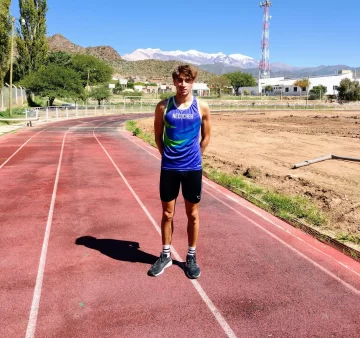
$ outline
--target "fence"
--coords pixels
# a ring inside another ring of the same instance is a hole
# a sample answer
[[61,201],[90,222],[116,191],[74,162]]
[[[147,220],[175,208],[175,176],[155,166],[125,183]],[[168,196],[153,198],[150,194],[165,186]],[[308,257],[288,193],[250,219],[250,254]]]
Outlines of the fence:
[[10,89],[9,87],[5,87],[0,90],[0,106],[1,110],[3,110],[9,107],[9,95],[13,95],[12,96],[12,104],[14,107],[19,106],[21,106],[27,102],[26,93],[25,89],[21,87],[19,87],[13,86],[13,87],[10,94]]
[[[31,110],[36,112],[39,119],[44,121],[61,119],[87,117],[88,116],[114,115],[132,113],[136,114],[141,113],[154,113],[157,102],[149,102],[142,100],[143,101],[126,102],[97,106],[99,105],[75,106],[65,106],[38,108],[32,108]],[[359,111],[360,107],[359,103],[350,106],[344,105],[319,104],[287,103],[282,104],[256,103],[244,103],[221,102],[209,104],[209,105],[212,112],[239,112],[277,110],[350,110]]]

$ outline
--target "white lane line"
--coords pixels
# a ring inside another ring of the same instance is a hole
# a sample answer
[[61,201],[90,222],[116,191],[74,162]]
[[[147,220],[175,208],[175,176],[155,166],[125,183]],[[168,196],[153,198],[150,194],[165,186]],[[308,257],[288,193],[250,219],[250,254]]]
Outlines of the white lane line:
[[37,319],[38,312],[40,301],[43,281],[48,247],[49,240],[54,210],[56,198],[58,184],[65,142],[66,137],[69,131],[75,127],[70,127],[68,131],[64,134],[60,155],[57,170],[49,211],[41,253],[38,270],[34,292],[31,306],[30,311],[29,319],[26,334],[26,338],[33,338],[35,334]]
[[4,167],[20,150],[33,138],[40,133],[52,127],[47,127],[49,128],[46,128],[42,130],[35,134],[30,138],[15,152],[0,166],[0,169]]
[[[198,292],[200,296],[208,307],[227,336],[232,338],[236,338],[235,334],[229,325],[216,307],[207,295],[197,280],[191,280],[192,284]],[[124,176],[107,151],[102,144],[95,135],[95,131],[96,127],[93,132],[95,138],[123,180],[147,216],[159,234],[161,236],[161,229],[152,216],[133,189]],[[179,261],[183,261],[177,251],[172,246],[172,251],[175,258]]]
[[[280,229],[284,231],[291,236],[319,253],[323,254],[325,256],[329,259],[335,262],[344,268],[348,270],[356,275],[360,278],[360,274],[347,265],[339,261],[333,257],[310,244],[303,239],[293,234],[286,229],[277,224],[261,213],[254,209],[245,205],[238,200],[229,195],[224,193],[212,184],[204,180],[203,182],[214,189],[219,193],[234,202],[252,212],[266,221]],[[125,138],[139,147],[160,161],[161,159],[148,150],[144,147],[135,142],[129,138],[125,136]],[[207,189],[204,189],[205,192],[211,194]],[[293,249],[297,252],[302,255],[303,254],[295,249]]]

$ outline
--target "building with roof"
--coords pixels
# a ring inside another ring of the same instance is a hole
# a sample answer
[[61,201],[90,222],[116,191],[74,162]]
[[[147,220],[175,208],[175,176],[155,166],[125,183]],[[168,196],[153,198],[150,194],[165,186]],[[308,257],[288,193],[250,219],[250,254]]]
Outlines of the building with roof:
[[269,95],[296,96],[306,96],[308,91],[310,91],[313,87],[321,85],[325,86],[327,88],[327,92],[322,95],[337,95],[338,93],[337,89],[340,85],[340,82],[344,79],[350,79],[351,81],[355,80],[354,73],[350,70],[340,70],[338,74],[321,76],[312,76],[304,77],[309,80],[310,84],[309,88],[303,88],[294,85],[295,82],[304,78],[292,78],[278,77],[274,78],[262,79],[258,80],[258,84],[257,87],[243,87],[239,88],[239,94],[243,95],[245,91],[246,92],[251,95],[256,95],[265,94],[265,88],[269,86],[273,87],[273,92]]

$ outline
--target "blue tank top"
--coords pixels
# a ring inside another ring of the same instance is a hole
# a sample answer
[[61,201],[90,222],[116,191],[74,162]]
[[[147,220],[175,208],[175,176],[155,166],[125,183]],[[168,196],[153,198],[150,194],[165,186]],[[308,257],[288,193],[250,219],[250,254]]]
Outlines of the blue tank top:
[[163,152],[161,168],[165,170],[185,171],[198,170],[202,169],[202,158],[200,148],[200,142],[199,138],[202,120],[198,102],[194,96],[193,100],[189,108],[185,109],[179,109],[176,105],[175,98],[171,96],[168,100],[166,109],[164,113],[164,128],[163,143],[164,147]]

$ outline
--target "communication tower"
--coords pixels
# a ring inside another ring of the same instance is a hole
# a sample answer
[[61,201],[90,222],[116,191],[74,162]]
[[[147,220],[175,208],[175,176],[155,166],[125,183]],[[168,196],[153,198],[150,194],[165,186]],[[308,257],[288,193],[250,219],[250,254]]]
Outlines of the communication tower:
[[269,36],[269,22],[271,18],[269,15],[269,9],[272,5],[272,1],[266,0],[260,3],[260,7],[264,7],[263,26],[262,32],[261,51],[261,57],[259,65],[259,79],[265,79],[270,78],[270,69]]

